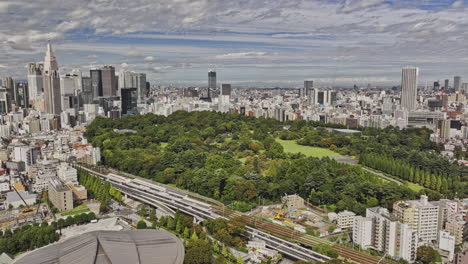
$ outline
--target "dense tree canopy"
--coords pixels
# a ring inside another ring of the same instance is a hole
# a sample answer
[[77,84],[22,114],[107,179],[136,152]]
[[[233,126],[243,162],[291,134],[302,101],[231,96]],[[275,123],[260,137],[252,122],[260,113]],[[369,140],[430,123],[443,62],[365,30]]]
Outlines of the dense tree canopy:
[[[363,214],[366,206],[388,206],[395,200],[416,198],[416,194],[407,188],[383,182],[377,177],[362,170],[358,167],[341,164],[331,159],[308,158],[300,154],[284,153],[283,147],[274,140],[276,136],[299,139],[300,144],[343,149],[347,148],[350,153],[368,151],[378,151],[382,154],[382,149],[365,140],[388,146],[390,153],[397,153],[404,143],[413,144],[420,150],[433,148],[432,142],[414,140],[412,134],[425,138],[428,132],[424,130],[413,130],[410,135],[401,132],[401,137],[388,136],[395,130],[386,131],[365,130],[363,136],[339,136],[317,127],[323,125],[316,122],[296,121],[285,124],[273,119],[247,117],[239,115],[210,112],[187,112],[179,111],[167,117],[150,114],[116,119],[97,118],[87,129],[86,135],[93,145],[102,148],[104,165],[131,173],[160,182],[175,185],[221,201],[239,210],[248,210],[263,200],[277,201],[285,194],[298,194],[316,204],[339,210],[347,209]],[[122,133],[118,129],[130,129],[135,132]],[[284,125],[290,126],[290,130],[284,130]],[[407,152],[410,147],[403,147]]]

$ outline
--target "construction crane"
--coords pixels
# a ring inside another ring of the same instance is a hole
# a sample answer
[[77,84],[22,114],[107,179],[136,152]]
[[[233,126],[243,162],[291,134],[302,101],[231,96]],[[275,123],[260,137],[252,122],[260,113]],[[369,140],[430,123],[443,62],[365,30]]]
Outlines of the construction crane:
[[22,213],[28,213],[33,211],[32,207],[31,209],[30,207],[26,202],[21,195],[13,185],[12,187],[21,199],[25,205],[26,207],[27,208],[23,210]]
[[287,196],[285,193],[285,198],[283,203],[280,209],[275,217],[275,219],[281,219],[283,214],[283,211],[286,206],[288,199],[287,200]]

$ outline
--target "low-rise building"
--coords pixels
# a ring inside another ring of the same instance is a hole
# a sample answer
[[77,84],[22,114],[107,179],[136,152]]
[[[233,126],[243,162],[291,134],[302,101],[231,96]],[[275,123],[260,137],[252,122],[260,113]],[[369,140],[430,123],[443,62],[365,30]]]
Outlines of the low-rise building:
[[87,200],[87,191],[85,187],[84,186],[68,184],[68,185],[71,189],[72,190],[73,198],[76,201]]
[[455,237],[451,235],[450,234],[450,233],[444,231],[440,231],[439,233],[438,244],[438,248],[448,253],[448,257],[449,261],[452,261],[454,256],[455,246]]
[[[35,194],[30,194],[26,191],[18,191],[18,193],[14,191],[10,191],[12,192],[8,192],[6,197],[5,204],[5,208],[9,208],[11,204],[12,209],[13,208],[17,208],[21,206],[26,206],[23,201],[23,200],[28,204],[26,205],[31,206],[35,204],[37,200],[37,195]],[[20,195],[22,196],[20,198],[19,194]]]
[[69,210],[73,209],[73,198],[72,189],[68,186],[64,184],[57,178],[51,178],[49,182],[48,193],[48,195],[49,199],[52,203],[60,212]]
[[349,211],[345,210],[346,211],[339,212],[337,215],[337,224],[340,228],[345,229],[352,229],[353,227],[354,217],[357,215],[353,212]]

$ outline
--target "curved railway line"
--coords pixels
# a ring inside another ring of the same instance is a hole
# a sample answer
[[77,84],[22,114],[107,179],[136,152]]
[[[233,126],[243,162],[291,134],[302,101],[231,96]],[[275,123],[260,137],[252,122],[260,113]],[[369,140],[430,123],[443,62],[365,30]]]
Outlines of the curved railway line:
[[330,246],[336,250],[340,257],[348,259],[358,263],[367,264],[387,264],[389,263],[376,257],[342,246],[334,244],[330,241],[305,234],[295,230],[243,214],[237,211],[231,210],[223,206],[214,205],[193,199],[195,195],[189,195],[187,191],[179,190],[173,187],[169,188],[159,183],[157,184],[139,179],[130,179],[119,175],[111,174],[103,174],[98,171],[81,166],[80,167],[86,170],[109,182],[117,188],[143,202],[154,205],[158,205],[162,203],[166,206],[173,209],[178,209],[182,212],[194,216],[199,219],[211,219],[221,217],[228,219],[238,217],[247,225],[247,230],[250,235],[254,237],[267,238],[270,245],[282,252],[294,254],[303,259],[311,259],[317,261],[322,261],[329,258],[311,250],[314,247],[320,244],[325,244]]

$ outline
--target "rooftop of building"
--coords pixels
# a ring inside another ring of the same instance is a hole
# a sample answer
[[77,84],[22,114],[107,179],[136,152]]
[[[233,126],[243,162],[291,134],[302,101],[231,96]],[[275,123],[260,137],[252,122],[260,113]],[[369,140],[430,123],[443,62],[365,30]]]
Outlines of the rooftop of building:
[[69,186],[65,184],[60,180],[59,179],[54,177],[55,178],[51,178],[49,184],[58,192],[68,191],[71,190]]
[[184,248],[180,239],[166,231],[162,230],[138,230],[134,231],[99,231],[87,233],[34,251],[25,255],[16,261],[15,264],[40,264],[51,263],[98,264],[141,263],[167,263],[182,264],[184,259]]
[[[28,194],[30,193],[26,191],[22,191],[14,192],[16,191],[12,191],[7,193],[6,201],[9,203],[17,202],[22,200],[21,197],[24,199],[24,200],[33,199],[37,199],[37,195],[35,194]],[[20,197],[18,194],[18,193],[22,196]]]
[[346,210],[340,212],[336,215],[341,216],[353,216],[357,215],[353,212]]

